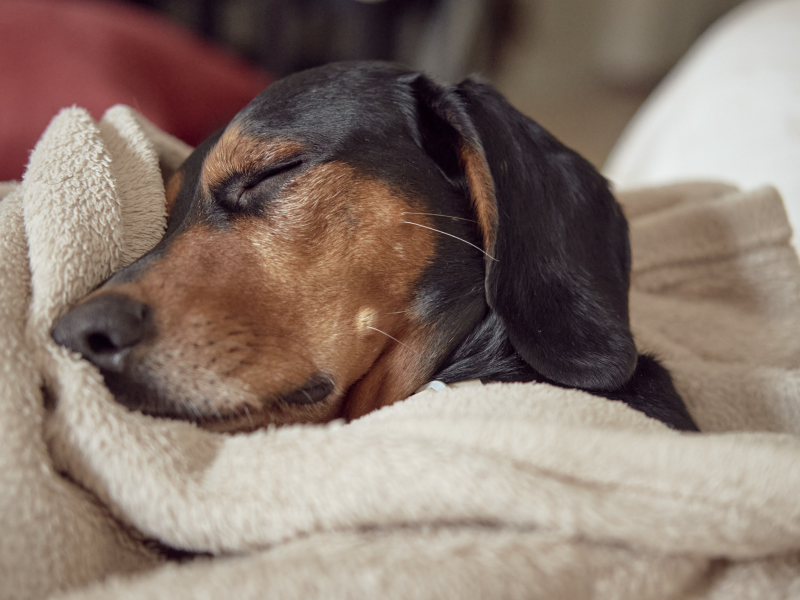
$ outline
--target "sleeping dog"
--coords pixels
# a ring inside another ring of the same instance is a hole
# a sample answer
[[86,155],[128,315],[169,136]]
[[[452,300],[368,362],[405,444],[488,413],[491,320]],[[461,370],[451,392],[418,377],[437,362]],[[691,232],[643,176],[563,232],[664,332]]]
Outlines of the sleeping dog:
[[154,249],[107,281],[56,322],[52,338],[97,365],[118,402],[151,415],[190,420],[214,430],[244,431],[272,424],[352,419],[404,398],[429,380],[539,381],[579,389],[625,403],[679,430],[697,430],[667,371],[652,357],[638,353],[628,323],[630,252],[626,220],[606,181],[583,159],[515,109],[491,87],[473,78],[447,88],[421,74],[383,63],[333,64],[293,75],[273,84],[239,113],[229,125],[199,146],[166,185],[168,222],[164,237]]

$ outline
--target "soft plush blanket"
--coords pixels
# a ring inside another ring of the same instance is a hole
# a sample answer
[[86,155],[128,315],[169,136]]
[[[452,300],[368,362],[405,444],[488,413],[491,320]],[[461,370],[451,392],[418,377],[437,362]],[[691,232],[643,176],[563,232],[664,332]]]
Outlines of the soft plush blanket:
[[288,427],[235,436],[209,433],[186,423],[148,418],[115,404],[94,367],[54,345],[48,334],[54,319],[100,281],[156,243],[164,224],[162,173],[173,171],[189,149],[160,132],[127,107],[115,107],[96,125],[83,109],[67,109],[54,119],[33,153],[23,183],[0,188],[0,350],[0,597],[5,598],[324,598],[620,598],[783,598],[800,596],[800,270],[779,196],[770,188],[747,193],[716,184],[693,184],[620,195],[631,222],[633,252],[632,323],[639,348],[659,354],[704,434],[678,434],[622,404],[542,384],[462,384],[440,392],[427,391],[351,423]]

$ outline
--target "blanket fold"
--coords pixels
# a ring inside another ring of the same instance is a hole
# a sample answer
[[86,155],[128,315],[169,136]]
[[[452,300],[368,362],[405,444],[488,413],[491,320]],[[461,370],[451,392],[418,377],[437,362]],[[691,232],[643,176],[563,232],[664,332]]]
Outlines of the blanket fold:
[[[638,346],[660,356],[704,434],[679,434],[618,402],[544,384],[463,384],[439,392],[428,390],[351,423],[287,427],[237,435],[214,434],[187,423],[149,418],[115,403],[94,367],[55,345],[48,336],[54,320],[83,294],[157,243],[165,225],[163,181],[190,151],[126,107],[114,107],[98,124],[77,107],[60,112],[39,141],[22,183],[0,187],[0,393],[0,598],[305,598],[404,597],[427,598],[780,598],[800,594],[800,346],[799,326],[800,264],[789,244],[791,234],[779,196],[771,187],[746,193],[720,184],[698,183],[618,194],[630,221],[633,254],[631,320]],[[177,563],[170,548],[199,555]]]

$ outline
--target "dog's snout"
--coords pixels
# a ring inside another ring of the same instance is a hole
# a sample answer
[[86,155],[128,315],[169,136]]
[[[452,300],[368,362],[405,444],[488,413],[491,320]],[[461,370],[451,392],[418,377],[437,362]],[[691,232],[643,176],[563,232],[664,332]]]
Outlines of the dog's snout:
[[88,360],[104,371],[118,373],[124,372],[126,360],[131,350],[144,339],[150,325],[149,310],[147,305],[127,296],[115,294],[103,294],[82,304],[65,314],[57,323],[52,332],[52,337],[56,343],[81,354]]

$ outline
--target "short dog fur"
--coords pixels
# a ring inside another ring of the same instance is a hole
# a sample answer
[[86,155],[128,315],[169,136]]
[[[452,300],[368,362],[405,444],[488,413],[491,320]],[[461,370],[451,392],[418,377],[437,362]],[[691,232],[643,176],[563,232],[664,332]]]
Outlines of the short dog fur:
[[293,75],[270,86],[223,129],[197,148],[167,185],[168,223],[164,237],[154,249],[109,280],[56,322],[53,338],[97,365],[119,403],[151,415],[192,420],[209,429],[241,432],[272,424],[350,419],[405,398],[428,380],[540,381],[580,389],[624,403],[679,430],[697,430],[666,370],[652,357],[637,352],[628,322],[630,254],[626,219],[604,180],[590,164],[515,109],[490,86],[474,78],[447,88],[421,74],[383,63],[334,64]]

